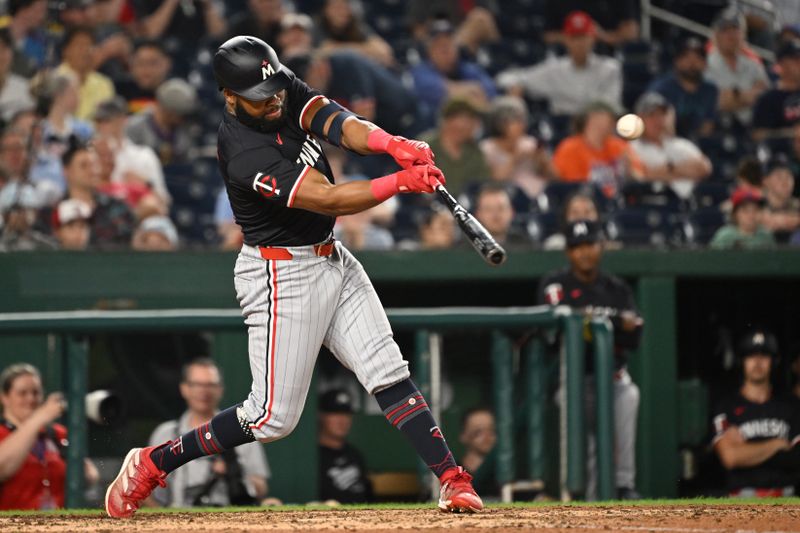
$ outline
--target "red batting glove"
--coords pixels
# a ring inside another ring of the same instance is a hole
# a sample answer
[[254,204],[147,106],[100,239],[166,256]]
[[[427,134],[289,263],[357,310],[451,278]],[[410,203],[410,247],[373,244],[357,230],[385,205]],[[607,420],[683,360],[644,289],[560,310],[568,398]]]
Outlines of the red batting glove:
[[422,141],[414,140],[410,140],[400,136],[393,136],[381,129],[375,129],[370,132],[367,139],[368,147],[374,152],[385,152],[392,156],[398,164],[404,169],[408,169],[415,164],[426,164],[433,165],[434,155],[428,144]]
[[429,165],[415,165],[408,169],[399,171],[389,175],[371,180],[371,191],[374,197],[379,201],[383,201],[398,193],[432,193],[437,184],[445,180],[441,172],[437,167]]

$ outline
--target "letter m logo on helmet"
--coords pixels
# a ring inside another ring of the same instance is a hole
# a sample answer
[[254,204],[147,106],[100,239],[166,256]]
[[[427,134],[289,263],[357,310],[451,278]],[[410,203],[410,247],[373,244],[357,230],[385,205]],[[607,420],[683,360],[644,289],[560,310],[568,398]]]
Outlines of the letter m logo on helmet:
[[266,58],[262,62],[261,69],[262,75],[262,79],[265,80],[269,77],[275,74],[275,71],[273,67]]

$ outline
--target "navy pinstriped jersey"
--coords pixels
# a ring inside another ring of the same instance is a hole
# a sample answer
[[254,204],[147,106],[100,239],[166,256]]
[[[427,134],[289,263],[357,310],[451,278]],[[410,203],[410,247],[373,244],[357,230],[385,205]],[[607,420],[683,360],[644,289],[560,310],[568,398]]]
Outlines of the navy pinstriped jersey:
[[312,167],[324,175],[333,183],[333,175],[319,143],[300,126],[301,116],[315,100],[322,96],[295,77],[287,90],[286,121],[278,131],[271,133],[261,133],[242,124],[231,114],[226,111],[218,133],[218,152],[219,164],[236,221],[242,229],[245,243],[254,246],[299,246],[319,243],[327,239],[331,233],[335,218],[292,207],[300,184]]

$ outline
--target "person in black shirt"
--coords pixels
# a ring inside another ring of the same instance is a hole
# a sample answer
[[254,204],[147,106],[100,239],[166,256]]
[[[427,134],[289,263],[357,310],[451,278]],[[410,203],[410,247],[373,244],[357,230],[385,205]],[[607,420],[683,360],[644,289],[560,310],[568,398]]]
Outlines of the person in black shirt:
[[367,476],[365,463],[361,452],[346,441],[353,423],[353,408],[350,396],[345,390],[335,389],[320,395],[318,410],[319,426],[318,436],[319,450],[319,497],[321,501],[334,500],[340,503],[366,503],[374,500],[372,484]]
[[769,140],[773,152],[791,152],[792,127],[800,121],[800,43],[791,41],[780,46],[776,53],[779,76],[776,86],[765,91],[761,94],[754,104],[752,122],[752,136],[757,141]]
[[[331,237],[335,217],[367,210],[400,193],[430,193],[445,178],[434,164],[434,155],[426,143],[391,135],[308,87],[280,62],[273,48],[254,36],[236,36],[218,48],[213,61],[214,76],[225,97],[225,108],[219,129],[217,151],[219,166],[236,222],[241,228],[245,239],[234,269],[234,286],[248,329],[252,387],[247,399],[216,415],[210,422],[163,445],[131,449],[106,496],[106,512],[113,517],[130,517],[156,486],[165,484],[166,474],[195,459],[219,453],[254,440],[268,443],[288,436],[299,422],[318,353],[323,344],[355,375],[380,406],[387,420],[407,437],[419,456],[440,480],[439,508],[444,511],[474,512],[484,508],[468,473],[458,466],[424,398],[412,380],[376,292],[360,262],[341,244]],[[386,153],[403,169],[376,179],[337,184],[317,138],[362,155]]]
[[639,32],[635,3],[631,0],[545,0],[545,31],[544,38],[547,43],[560,41],[562,35],[561,30],[568,15],[575,11],[583,11],[589,14],[600,27],[597,36],[599,41],[610,46],[615,47],[638,38]]
[[[631,289],[623,280],[603,272],[599,268],[602,253],[601,234],[597,222],[582,220],[568,224],[566,232],[566,250],[570,267],[547,275],[540,282],[537,297],[537,304],[565,305],[588,315],[606,315],[613,323],[615,364],[614,387],[614,410],[616,461],[616,482],[619,499],[635,499],[639,497],[635,489],[635,447],[636,425],[639,403],[639,388],[632,380],[626,368],[629,351],[638,347],[643,322],[637,311]],[[589,477],[587,498],[593,498],[596,485],[596,471],[594,457],[594,439],[590,438],[587,466]],[[594,400],[593,380],[586,379],[586,410],[588,423],[593,426]],[[593,372],[593,359],[591,350],[587,349],[586,370],[589,375]]]
[[796,404],[776,398],[770,382],[770,374],[778,354],[778,344],[773,334],[763,329],[755,329],[746,333],[739,342],[738,354],[743,376],[743,384],[736,394],[722,400],[714,412],[712,445],[722,464],[728,471],[727,487],[732,496],[751,497],[776,497],[793,495],[795,486],[800,480],[800,420]]

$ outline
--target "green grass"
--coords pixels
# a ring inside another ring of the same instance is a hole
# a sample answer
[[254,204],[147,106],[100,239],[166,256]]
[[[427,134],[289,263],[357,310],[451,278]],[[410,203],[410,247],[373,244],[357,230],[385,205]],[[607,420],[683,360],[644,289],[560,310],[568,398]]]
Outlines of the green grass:
[[[686,499],[591,502],[517,502],[509,504],[499,503],[488,503],[487,507],[492,509],[515,508],[542,508],[565,505],[577,507],[599,507],[603,506],[624,507],[657,506],[679,505],[684,506],[723,505],[761,505],[765,506],[788,505],[800,505],[800,497],[767,499],[749,498],[734,499],[730,498],[708,498]],[[328,510],[332,511],[347,510],[405,510],[432,509],[434,505],[430,503],[384,503],[382,504],[360,504],[331,507],[320,505],[289,505],[273,507],[207,507],[201,507],[185,509],[161,508],[143,508],[140,513],[211,513],[234,512],[260,512],[313,511]],[[72,509],[70,510],[35,511],[0,511],[0,517],[41,515],[60,516],[94,516],[102,514],[102,509]]]

